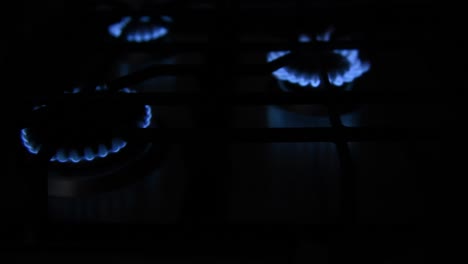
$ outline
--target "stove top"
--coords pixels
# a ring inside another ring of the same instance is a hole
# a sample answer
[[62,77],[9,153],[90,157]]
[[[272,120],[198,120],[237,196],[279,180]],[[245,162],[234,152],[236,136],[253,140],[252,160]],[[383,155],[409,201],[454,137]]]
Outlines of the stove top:
[[[429,6],[414,4],[377,5],[340,3],[326,4],[317,1],[290,3],[275,1],[267,5],[254,1],[235,4],[217,4],[205,1],[195,4],[182,1],[128,5],[121,1],[106,1],[99,5],[70,3],[61,7],[64,11],[42,18],[36,14],[29,17],[28,32],[21,38],[38,44],[20,55],[30,61],[21,71],[28,72],[37,85],[25,87],[17,129],[11,136],[16,151],[13,173],[28,179],[28,203],[35,220],[48,224],[56,241],[86,234],[89,226],[114,226],[132,229],[141,224],[155,232],[166,227],[194,234],[196,227],[211,225],[209,232],[235,236],[231,226],[245,226],[249,237],[263,237],[263,230],[269,226],[284,235],[325,236],[336,226],[377,226],[416,225],[424,220],[424,189],[420,186],[422,175],[434,170],[440,158],[440,128],[450,123],[453,116],[439,92],[440,85],[434,66],[431,24],[433,17]],[[325,226],[328,232],[314,231]],[[71,233],[57,235],[64,230]]]

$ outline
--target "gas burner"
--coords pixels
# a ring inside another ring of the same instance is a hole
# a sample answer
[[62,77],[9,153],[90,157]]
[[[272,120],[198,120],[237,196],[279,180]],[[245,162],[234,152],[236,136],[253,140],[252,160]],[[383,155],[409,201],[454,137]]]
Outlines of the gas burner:
[[[273,76],[280,81],[280,88],[284,91],[291,91],[284,82],[292,84],[301,88],[318,88],[322,86],[323,80],[322,76],[326,76],[330,84],[336,86],[340,87],[351,83],[356,79],[365,73],[370,70],[370,62],[362,61],[359,57],[359,50],[355,49],[337,49],[330,52],[320,53],[312,52],[303,54],[292,63],[273,72]],[[273,61],[290,53],[292,51],[272,51],[267,54],[267,62]],[[330,42],[333,33],[333,29],[329,29],[324,33],[316,36],[314,41],[323,42]],[[312,36],[306,34],[301,34],[298,38],[298,42],[306,43],[313,42]],[[351,87],[348,85],[347,90]]]
[[137,42],[137,43],[154,41],[163,37],[168,34],[168,28],[162,24],[167,23],[173,22],[171,18],[167,16],[163,16],[159,19],[161,23],[156,22],[156,20],[148,16],[135,17],[127,16],[122,18],[119,22],[113,24],[108,27],[108,31],[110,35],[116,38],[122,38],[129,42]]
[[[50,161],[56,163],[87,163],[108,157],[110,155],[118,153],[127,146],[127,142],[120,137],[111,137],[104,135],[98,135],[96,140],[92,135],[83,136],[86,138],[93,138],[90,143],[86,143],[85,140],[78,134],[79,139],[77,143],[71,142],[64,142],[64,146],[60,147],[56,150],[56,154],[52,157]],[[31,154],[37,154],[42,146],[39,133],[35,133],[33,129],[25,128],[21,130],[21,137],[23,145]],[[141,116],[135,124],[138,128],[147,128],[151,125],[152,113],[151,106],[145,105]],[[77,87],[70,90],[65,91],[65,93],[81,93],[81,88]],[[137,91],[127,88],[123,88],[118,92],[129,93],[134,93]],[[94,92],[101,92],[108,89],[104,86],[97,86]],[[33,108],[33,112],[46,107],[46,105],[41,105]]]
[[[73,102],[61,105],[39,105],[35,107],[37,121],[43,125],[36,127],[21,129],[21,141],[27,152],[35,156],[51,136],[51,131],[54,132],[54,139],[50,146],[55,152],[49,163],[48,176],[48,196],[68,197],[113,190],[131,184],[140,178],[150,174],[158,168],[166,149],[166,145],[161,142],[144,142],[132,141],[119,132],[119,128],[124,128],[132,127],[139,128],[160,127],[155,124],[150,105],[144,105],[123,107],[110,99],[102,101],[89,101],[85,103]],[[108,90],[106,86],[99,86],[89,89],[87,88],[75,88],[65,91],[65,93],[79,93],[83,92],[104,93]],[[136,93],[134,89],[124,88],[117,92],[126,93]]]

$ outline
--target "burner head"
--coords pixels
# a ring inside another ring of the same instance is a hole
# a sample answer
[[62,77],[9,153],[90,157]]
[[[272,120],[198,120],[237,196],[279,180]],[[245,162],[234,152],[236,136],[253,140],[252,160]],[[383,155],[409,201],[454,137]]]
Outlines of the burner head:
[[[43,143],[47,141],[53,131],[56,154],[52,157],[51,162],[60,163],[89,163],[96,160],[108,157],[109,155],[118,153],[127,146],[127,141],[120,136],[117,128],[133,127],[146,128],[150,126],[152,115],[151,107],[147,105],[138,107],[134,106],[126,107],[107,101],[103,102],[101,101],[84,104],[74,103],[52,107],[44,106],[35,107],[35,111],[42,111],[40,123],[45,125],[39,127],[22,129],[21,136],[24,145],[30,153],[37,154]],[[135,92],[127,88],[120,90],[124,93]],[[80,92],[80,88],[75,88],[71,92],[75,93]],[[104,90],[105,88],[98,86],[96,92]]]
[[168,34],[168,28],[163,24],[172,22],[172,20],[169,16],[164,16],[156,20],[148,16],[135,17],[127,16],[121,19],[120,21],[109,26],[108,30],[110,35],[116,38],[122,38],[129,42],[137,42],[137,43],[154,41],[163,37]]
[[[35,155],[45,145],[54,152],[48,171],[48,196],[70,197],[99,192],[108,191],[128,185],[158,169],[167,147],[164,142],[142,142],[125,137],[120,129],[130,127],[141,128],[156,127],[153,120],[151,107],[147,105],[122,105],[105,98],[102,100],[86,100],[86,103],[75,103],[44,105],[34,107],[36,121],[41,125],[30,128],[21,129],[21,140],[28,153]],[[88,92],[101,93],[108,89],[104,86],[99,86]],[[82,93],[82,88],[75,88],[65,93]],[[126,88],[118,91],[124,93],[131,93],[136,91]]]
[[[347,50],[334,50],[330,52],[302,52],[294,62],[273,72],[273,75],[279,80],[301,87],[302,89],[308,87],[317,88],[322,87],[324,75],[331,85],[339,87],[351,83],[370,69],[370,63],[361,61],[359,57],[359,51],[355,49]],[[273,51],[268,53],[267,58],[268,62],[275,60],[292,52],[290,51]],[[315,41],[324,42],[331,41],[332,29],[322,34],[317,36]],[[312,39],[309,35],[303,34],[298,37],[298,42],[312,42]],[[290,91],[286,86],[280,84],[281,88],[286,91]]]

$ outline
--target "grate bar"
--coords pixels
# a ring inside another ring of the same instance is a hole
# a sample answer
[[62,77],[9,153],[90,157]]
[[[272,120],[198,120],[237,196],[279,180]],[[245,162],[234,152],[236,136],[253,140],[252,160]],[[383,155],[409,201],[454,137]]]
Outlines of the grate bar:
[[[317,42],[311,43],[281,42],[261,42],[257,41],[247,42],[242,42],[238,44],[238,49],[243,52],[266,52],[274,50],[310,51],[327,51],[335,49],[363,49],[371,51],[376,50],[383,51],[387,50],[404,49],[408,50],[421,48],[421,43],[405,42],[401,40],[377,40],[357,41],[352,41]],[[123,42],[114,44],[112,46],[96,45],[95,52],[115,53],[118,52],[152,52],[157,51],[159,52],[170,53],[197,52],[208,53],[207,49],[209,45],[205,42],[163,43],[159,42],[155,43],[131,43]],[[221,52],[221,47],[213,47]],[[210,33],[202,31],[197,34]]]
[[[96,101],[119,101],[123,104],[177,105],[198,105],[207,95],[196,92],[177,92],[175,93],[148,93],[126,94],[68,94],[37,98],[34,100],[39,104],[69,103],[87,101],[87,100]],[[423,94],[419,93],[405,92],[370,92],[344,91],[336,94],[334,99],[339,104],[422,104],[445,103],[453,102],[461,99],[455,95],[428,92]],[[240,106],[271,105],[308,104],[325,104],[330,100],[329,92],[325,91],[312,90],[302,93],[237,93],[218,95],[218,98],[227,104]],[[27,101],[33,101],[30,99],[25,99],[25,106]]]
[[[364,128],[344,127],[339,129],[333,128],[237,128],[207,128],[185,129],[138,129],[126,131],[127,136],[131,136],[137,141],[156,141],[160,140],[176,142],[195,142],[201,140],[207,142],[225,141],[242,142],[260,142],[264,143],[273,142],[335,142],[336,140],[355,141],[374,141],[378,140],[383,141],[422,140],[438,140],[444,136],[441,130],[428,128],[411,129],[407,128]],[[450,136],[447,132],[445,136]]]

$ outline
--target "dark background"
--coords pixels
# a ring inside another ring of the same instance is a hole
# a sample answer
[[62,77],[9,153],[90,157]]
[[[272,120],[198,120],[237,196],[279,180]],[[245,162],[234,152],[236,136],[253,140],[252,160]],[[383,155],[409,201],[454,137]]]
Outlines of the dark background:
[[[165,195],[139,197],[136,201],[157,203],[125,210],[118,209],[107,215],[98,208],[86,217],[80,211],[83,205],[101,199],[91,198],[73,201],[71,213],[52,216],[63,220],[45,224],[42,219],[48,213],[31,209],[31,201],[38,199],[30,187],[40,183],[33,171],[23,170],[18,160],[20,149],[14,144],[21,113],[26,112],[22,99],[26,96],[48,93],[63,84],[67,84],[93,60],[99,29],[95,24],[94,2],[18,1],[6,5],[2,10],[2,65],[4,69],[5,147],[7,172],[2,183],[2,213],[5,249],[10,253],[22,255],[18,260],[24,262],[40,257],[52,262],[102,260],[125,263],[143,263],[148,257],[173,263],[199,260],[217,263],[230,262],[339,262],[357,260],[371,263],[424,263],[424,242],[430,234],[428,227],[433,221],[433,205],[426,202],[428,186],[433,174],[445,178],[452,171],[441,165],[447,150],[442,141],[431,138],[416,140],[352,142],[348,144],[357,175],[356,201],[359,205],[354,222],[340,222],[339,204],[342,197],[339,159],[334,144],[325,142],[300,143],[296,142],[213,144],[207,140],[174,146],[161,173],[169,172],[159,190]],[[324,18],[341,25],[356,26],[380,45],[375,48],[375,69],[370,82],[377,89],[413,90],[421,93],[422,102],[407,104],[369,104],[358,122],[349,121],[348,126],[411,127],[426,130],[428,134],[453,135],[441,127],[450,127],[455,131],[455,105],[446,101],[447,94],[456,95],[463,79],[458,66],[448,61],[456,56],[463,43],[457,40],[457,13],[455,8],[435,7],[420,1],[394,1],[378,4],[362,1],[351,3],[308,1],[312,5],[329,10],[310,20],[319,21]],[[261,106],[236,108],[230,111],[221,103],[212,106],[223,110],[214,112],[208,107],[186,112],[173,127],[207,129],[221,127],[237,128],[331,126],[329,122],[310,121],[289,113],[272,114],[273,109]],[[237,29],[210,24],[209,16],[191,20],[189,15],[184,18],[192,28],[177,27],[173,30],[180,35],[202,35],[200,42],[215,47],[218,43],[211,39],[223,30],[248,39],[268,35],[262,25],[276,22],[273,33],[290,30],[298,16],[281,9],[287,19],[284,24],[275,19],[254,23],[259,19],[253,11],[248,15],[242,16]],[[252,77],[240,77],[239,82],[249,84],[263,92],[263,82]],[[204,63],[225,64],[224,70],[229,70],[229,63],[215,57],[203,58]],[[197,86],[202,92],[211,93],[222,86],[210,88],[202,79]],[[257,64],[259,54],[243,54],[246,63]],[[141,192],[147,185],[141,182],[122,193]],[[228,88],[236,92],[250,91],[250,86],[241,85]],[[278,4],[295,5],[274,0],[270,5]],[[274,121],[265,119],[268,114],[277,117]],[[454,77],[445,79],[447,68]],[[168,118],[174,118],[174,111],[168,110]],[[222,137],[212,139],[216,142],[225,143]],[[209,155],[199,157],[202,148]],[[250,0],[245,5],[255,5]]]

